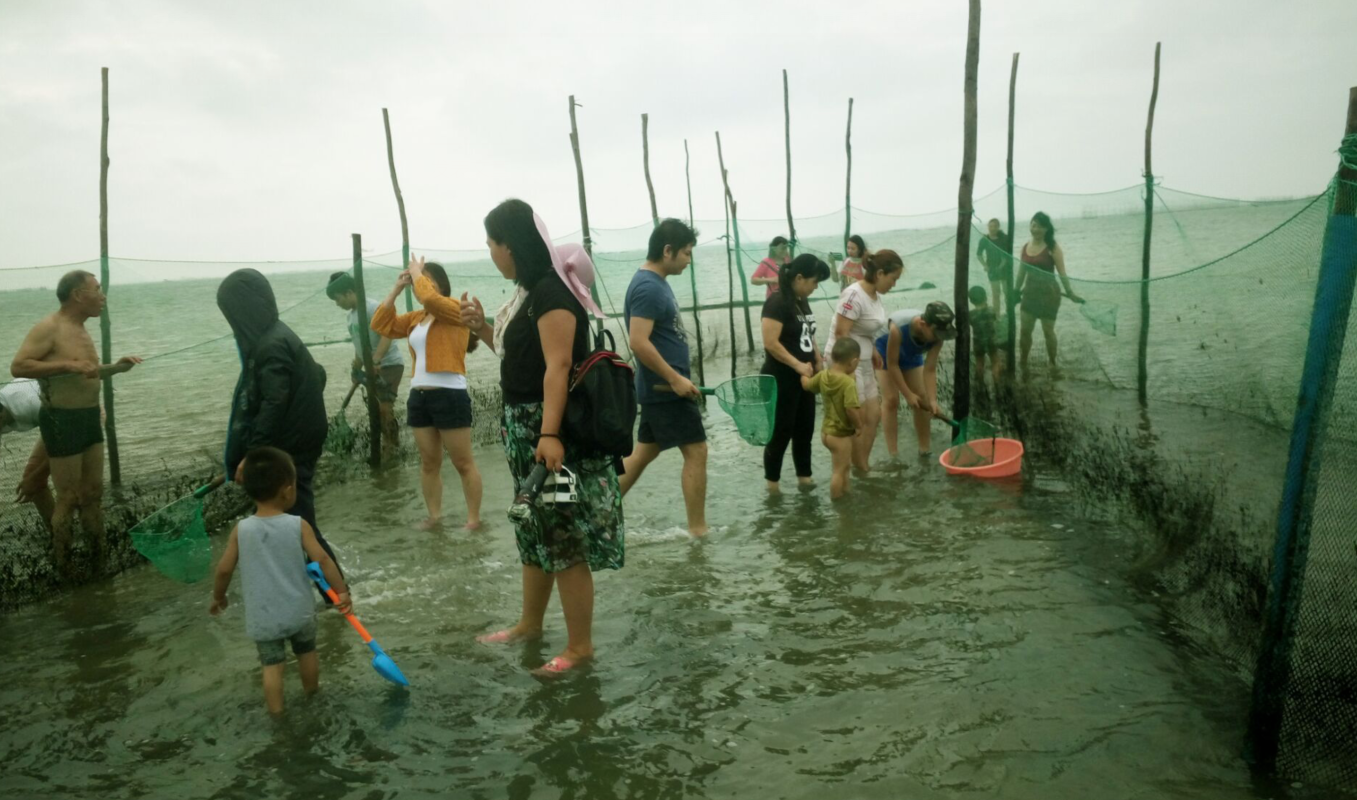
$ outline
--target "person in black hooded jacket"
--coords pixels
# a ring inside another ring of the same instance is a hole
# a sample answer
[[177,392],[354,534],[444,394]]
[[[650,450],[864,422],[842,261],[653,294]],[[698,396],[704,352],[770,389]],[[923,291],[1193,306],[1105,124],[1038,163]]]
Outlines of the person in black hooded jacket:
[[275,296],[265,276],[253,269],[241,269],[225,277],[217,292],[217,304],[234,333],[243,368],[234,393],[225,449],[225,474],[239,478],[238,471],[248,450],[269,445],[287,452],[295,462],[297,476],[297,500],[290,512],[308,521],[322,547],[335,559],[333,552],[317,525],[312,480],[329,429],[323,395],[326,379],[325,370],[316,363],[300,339],[279,317]]

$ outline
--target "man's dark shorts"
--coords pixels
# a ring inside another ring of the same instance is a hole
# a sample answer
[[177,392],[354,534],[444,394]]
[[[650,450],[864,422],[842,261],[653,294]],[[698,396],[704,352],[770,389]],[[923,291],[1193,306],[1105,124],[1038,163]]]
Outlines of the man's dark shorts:
[[637,434],[637,442],[645,444],[657,444],[660,450],[707,441],[699,404],[688,400],[642,404],[640,408],[640,422]]
[[39,429],[49,458],[62,458],[80,455],[94,445],[103,443],[104,439],[101,424],[101,415],[99,406],[79,409],[53,408],[45,406],[39,410]]

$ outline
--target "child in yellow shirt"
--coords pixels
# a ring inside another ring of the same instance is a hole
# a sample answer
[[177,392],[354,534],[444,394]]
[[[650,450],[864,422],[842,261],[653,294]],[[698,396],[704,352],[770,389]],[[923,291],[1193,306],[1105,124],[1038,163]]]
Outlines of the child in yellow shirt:
[[822,430],[822,442],[831,453],[832,473],[830,488],[831,498],[837,499],[847,494],[853,440],[860,422],[859,402],[854,375],[861,357],[861,347],[855,339],[845,337],[836,341],[831,353],[831,367],[810,378],[801,377],[801,385],[807,391],[820,394],[824,397],[824,414]]

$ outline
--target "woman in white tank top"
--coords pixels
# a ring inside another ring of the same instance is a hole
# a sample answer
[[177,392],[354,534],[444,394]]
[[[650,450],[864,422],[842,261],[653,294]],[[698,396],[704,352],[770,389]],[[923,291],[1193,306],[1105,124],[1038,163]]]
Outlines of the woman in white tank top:
[[[408,270],[402,273],[393,289],[374,314],[370,327],[387,338],[408,338],[412,367],[411,389],[407,403],[407,420],[421,455],[421,488],[429,516],[419,526],[426,530],[440,526],[442,515],[442,493],[441,466],[445,452],[460,476],[467,509],[466,530],[479,528],[483,481],[472,454],[471,430],[472,412],[465,366],[466,353],[476,345],[460,317],[460,302],[452,296],[447,274],[440,264],[413,257]],[[410,284],[424,309],[401,315],[395,314],[396,297]]]
[[880,296],[891,289],[903,273],[904,265],[899,255],[891,250],[881,250],[864,257],[864,277],[848,286],[841,294],[824,355],[827,364],[837,339],[851,338],[858,342],[861,351],[859,365],[855,377],[863,422],[854,438],[852,462],[861,471],[869,471],[869,458],[880,417],[881,399],[874,370],[882,368],[874,346],[875,338],[886,329],[887,316]]

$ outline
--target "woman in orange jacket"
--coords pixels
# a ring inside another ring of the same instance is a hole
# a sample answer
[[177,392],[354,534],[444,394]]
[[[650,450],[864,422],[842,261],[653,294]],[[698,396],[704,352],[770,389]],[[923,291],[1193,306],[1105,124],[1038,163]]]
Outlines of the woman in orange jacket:
[[[441,459],[445,451],[460,476],[467,509],[466,530],[479,528],[483,483],[472,454],[471,434],[472,408],[468,390],[465,361],[471,333],[461,320],[460,302],[451,296],[451,287],[443,266],[413,257],[406,271],[402,272],[392,290],[372,316],[371,329],[390,339],[408,338],[412,367],[411,389],[407,404],[407,423],[411,428],[421,456],[421,486],[429,517],[419,526],[427,531],[440,525],[442,514]],[[396,311],[396,298],[410,285],[423,308],[400,316]]]

